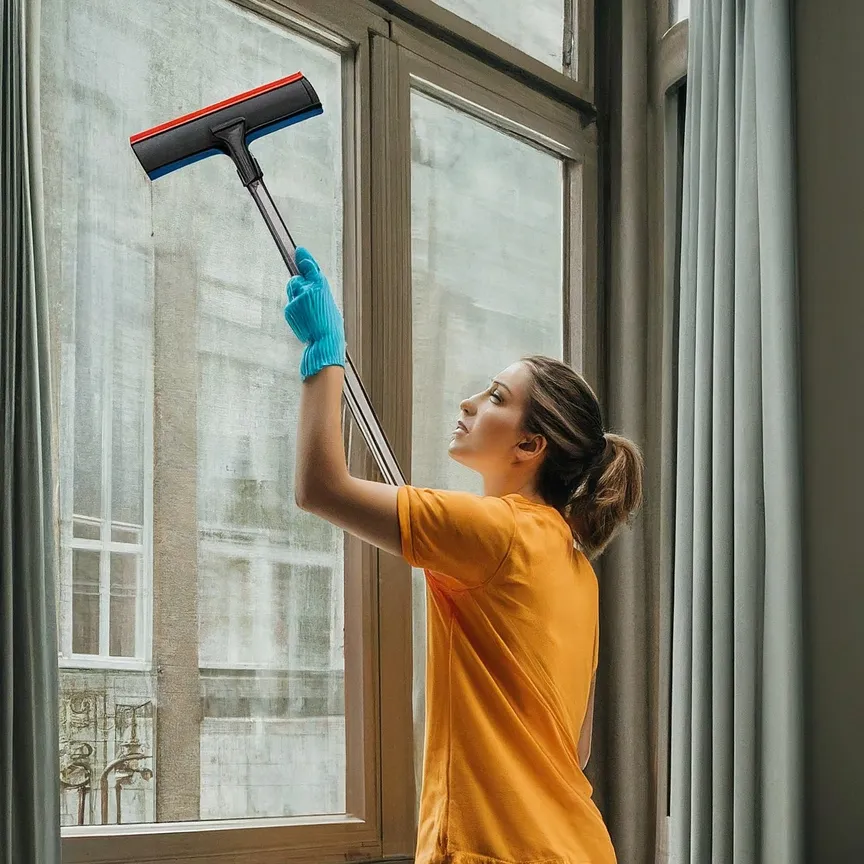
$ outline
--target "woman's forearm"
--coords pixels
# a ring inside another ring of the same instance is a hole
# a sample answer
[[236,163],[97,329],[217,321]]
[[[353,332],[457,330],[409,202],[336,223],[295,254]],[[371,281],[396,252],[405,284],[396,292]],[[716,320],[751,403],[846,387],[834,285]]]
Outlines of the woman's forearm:
[[350,478],[346,462],[341,425],[341,410],[344,369],[338,366],[327,366],[302,384],[296,452],[295,485],[295,498],[298,506],[304,509],[315,510],[329,500],[339,495]]
[[296,453],[295,498],[299,507],[315,514],[359,538],[395,555],[401,555],[401,542],[397,511],[397,491],[395,487],[352,477],[347,468],[341,425],[342,390],[345,370],[338,366],[329,366],[307,379],[302,386]]

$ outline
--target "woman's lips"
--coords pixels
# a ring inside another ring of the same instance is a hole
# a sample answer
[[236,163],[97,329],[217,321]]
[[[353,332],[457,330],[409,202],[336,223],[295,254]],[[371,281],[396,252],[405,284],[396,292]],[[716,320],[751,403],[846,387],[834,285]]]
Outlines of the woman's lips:
[[461,420],[457,422],[456,429],[454,430],[454,434],[468,434],[468,430],[464,423]]

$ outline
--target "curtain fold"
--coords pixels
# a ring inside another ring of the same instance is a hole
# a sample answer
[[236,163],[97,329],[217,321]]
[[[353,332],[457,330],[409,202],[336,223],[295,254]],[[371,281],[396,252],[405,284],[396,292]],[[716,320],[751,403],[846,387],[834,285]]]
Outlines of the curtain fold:
[[801,525],[801,487],[791,36],[789,0],[694,0],[691,8],[683,188],[674,579],[670,832],[671,862],[739,864],[803,861]]
[[[648,155],[648,4],[641,0],[598,3],[598,106],[609,106],[609,113],[600,112],[601,153],[608,184],[602,197],[604,231],[608,233],[604,263],[605,347],[603,389],[607,427],[634,439],[650,457],[654,444],[649,439],[657,406],[651,402],[647,370],[651,327],[648,300]],[[600,663],[598,671],[594,745],[588,772],[614,844],[619,864],[651,864],[655,861],[656,779],[654,770],[658,734],[655,691],[657,567],[648,533],[656,527],[657,490],[647,485],[644,509],[628,530],[622,531],[599,561],[600,605]]]
[[46,283],[44,260],[39,122],[39,0],[0,0],[3,57],[0,66],[0,369],[2,440],[0,453],[0,729],[0,860],[5,864],[60,864],[56,623],[55,618],[55,554]]

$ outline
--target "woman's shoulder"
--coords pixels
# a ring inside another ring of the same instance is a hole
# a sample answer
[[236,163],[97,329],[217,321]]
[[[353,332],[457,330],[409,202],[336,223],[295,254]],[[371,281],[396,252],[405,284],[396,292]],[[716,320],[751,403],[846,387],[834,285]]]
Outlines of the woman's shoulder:
[[485,516],[514,515],[519,506],[512,496],[500,497],[483,495],[465,491],[459,491],[413,486],[404,486],[399,491],[399,495],[411,503],[429,509],[436,509],[446,512],[451,516],[461,514],[467,517],[479,518]]

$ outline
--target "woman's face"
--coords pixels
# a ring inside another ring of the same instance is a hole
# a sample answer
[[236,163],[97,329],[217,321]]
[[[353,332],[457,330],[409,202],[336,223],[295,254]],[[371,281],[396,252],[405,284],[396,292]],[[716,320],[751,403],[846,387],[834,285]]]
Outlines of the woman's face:
[[522,362],[511,365],[497,376],[485,391],[464,400],[460,405],[460,417],[451,437],[449,452],[454,460],[485,476],[512,469],[516,464],[524,462],[532,454],[534,447],[525,445],[537,437],[524,434],[523,417],[528,403],[532,374]]

